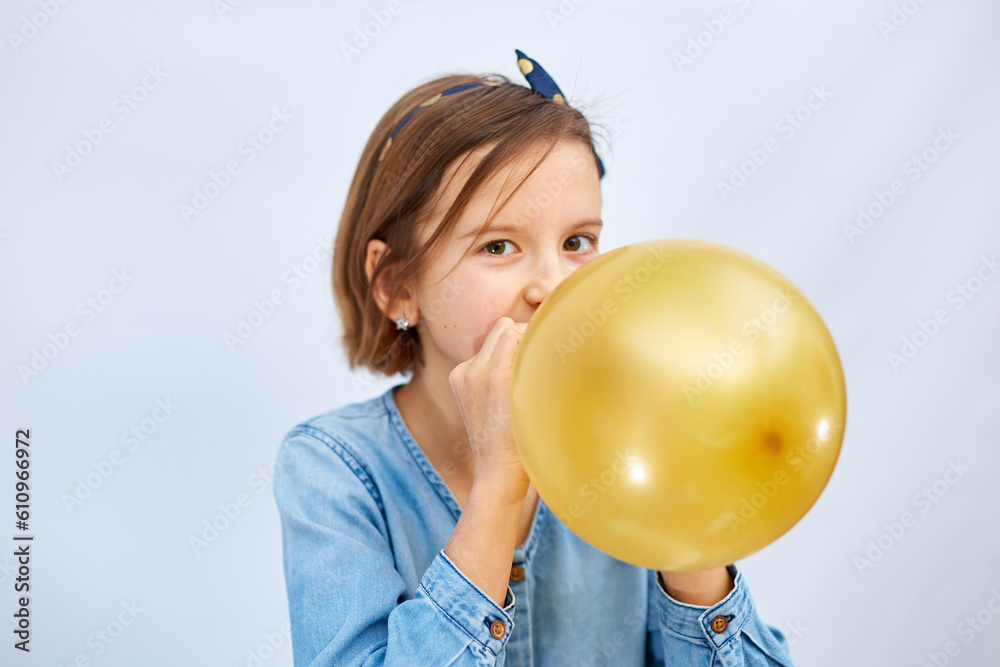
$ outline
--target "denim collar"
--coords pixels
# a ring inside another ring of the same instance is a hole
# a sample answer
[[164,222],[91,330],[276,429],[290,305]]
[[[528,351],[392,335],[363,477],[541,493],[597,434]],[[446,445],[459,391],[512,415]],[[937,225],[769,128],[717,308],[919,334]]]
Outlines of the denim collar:
[[[411,432],[403,420],[394,396],[395,389],[404,386],[403,383],[392,386],[383,395],[382,400],[391,423],[400,439],[424,475],[426,481],[434,490],[457,522],[461,514],[461,507],[451,490],[416,442]],[[530,560],[540,531],[539,525],[548,509],[540,495],[526,541],[514,550],[514,564],[520,564]]]

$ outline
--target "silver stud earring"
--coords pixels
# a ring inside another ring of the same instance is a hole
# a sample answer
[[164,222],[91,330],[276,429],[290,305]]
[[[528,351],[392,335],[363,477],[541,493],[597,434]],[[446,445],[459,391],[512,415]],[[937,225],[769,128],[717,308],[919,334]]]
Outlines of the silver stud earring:
[[401,316],[395,319],[395,322],[398,330],[406,330],[409,325],[409,321],[405,317]]

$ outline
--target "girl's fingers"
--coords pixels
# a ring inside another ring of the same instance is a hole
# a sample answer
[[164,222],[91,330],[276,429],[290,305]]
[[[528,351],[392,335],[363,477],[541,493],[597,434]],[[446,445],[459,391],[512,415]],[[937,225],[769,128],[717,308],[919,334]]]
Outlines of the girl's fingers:
[[503,332],[497,342],[490,360],[491,367],[508,369],[512,368],[516,351],[523,333],[516,326],[510,328]]
[[474,358],[476,360],[489,360],[492,356],[499,338],[504,331],[515,326],[511,318],[505,316],[498,319],[484,341],[482,346]]

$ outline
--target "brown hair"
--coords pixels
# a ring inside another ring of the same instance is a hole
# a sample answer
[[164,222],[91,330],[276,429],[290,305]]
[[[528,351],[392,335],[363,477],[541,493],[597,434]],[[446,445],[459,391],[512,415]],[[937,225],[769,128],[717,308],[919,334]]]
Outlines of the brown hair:
[[[421,342],[415,327],[401,332],[378,306],[370,288],[382,275],[389,298],[390,312],[402,286],[421,275],[426,263],[447,236],[476,192],[497,171],[518,159],[525,150],[540,142],[548,148],[524,178],[528,178],[560,140],[573,138],[594,149],[589,122],[578,109],[552,101],[522,85],[485,85],[444,96],[416,112],[395,137],[379,163],[379,157],[391,132],[414,109],[452,87],[475,82],[511,82],[503,75],[493,74],[485,76],[450,75],[421,84],[401,97],[378,122],[363,151],[351,184],[335,240],[333,258],[333,292],[343,323],[343,340],[351,370],[359,365],[387,376],[413,369],[422,362]],[[431,213],[444,172],[455,160],[481,146],[496,144],[477,166],[425,246],[418,247],[418,229]],[[388,245],[369,280],[364,269],[369,240],[380,239]],[[482,236],[493,218],[521,186],[523,179],[479,230]]]

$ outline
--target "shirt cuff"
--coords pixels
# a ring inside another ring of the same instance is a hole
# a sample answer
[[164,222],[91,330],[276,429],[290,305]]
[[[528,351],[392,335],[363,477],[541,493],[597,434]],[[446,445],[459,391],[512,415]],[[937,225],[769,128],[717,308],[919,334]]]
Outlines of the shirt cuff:
[[741,573],[734,564],[725,566],[733,580],[733,589],[721,600],[715,604],[707,607],[683,603],[671,597],[664,588],[659,572],[654,572],[659,602],[661,621],[668,631],[697,643],[706,641],[715,648],[721,647],[734,636],[739,636],[741,629],[754,616],[754,603]]
[[465,575],[441,549],[422,577],[420,589],[437,607],[447,617],[457,626],[492,654],[497,655],[503,650],[514,627],[515,596],[508,584],[503,609],[497,603]]

